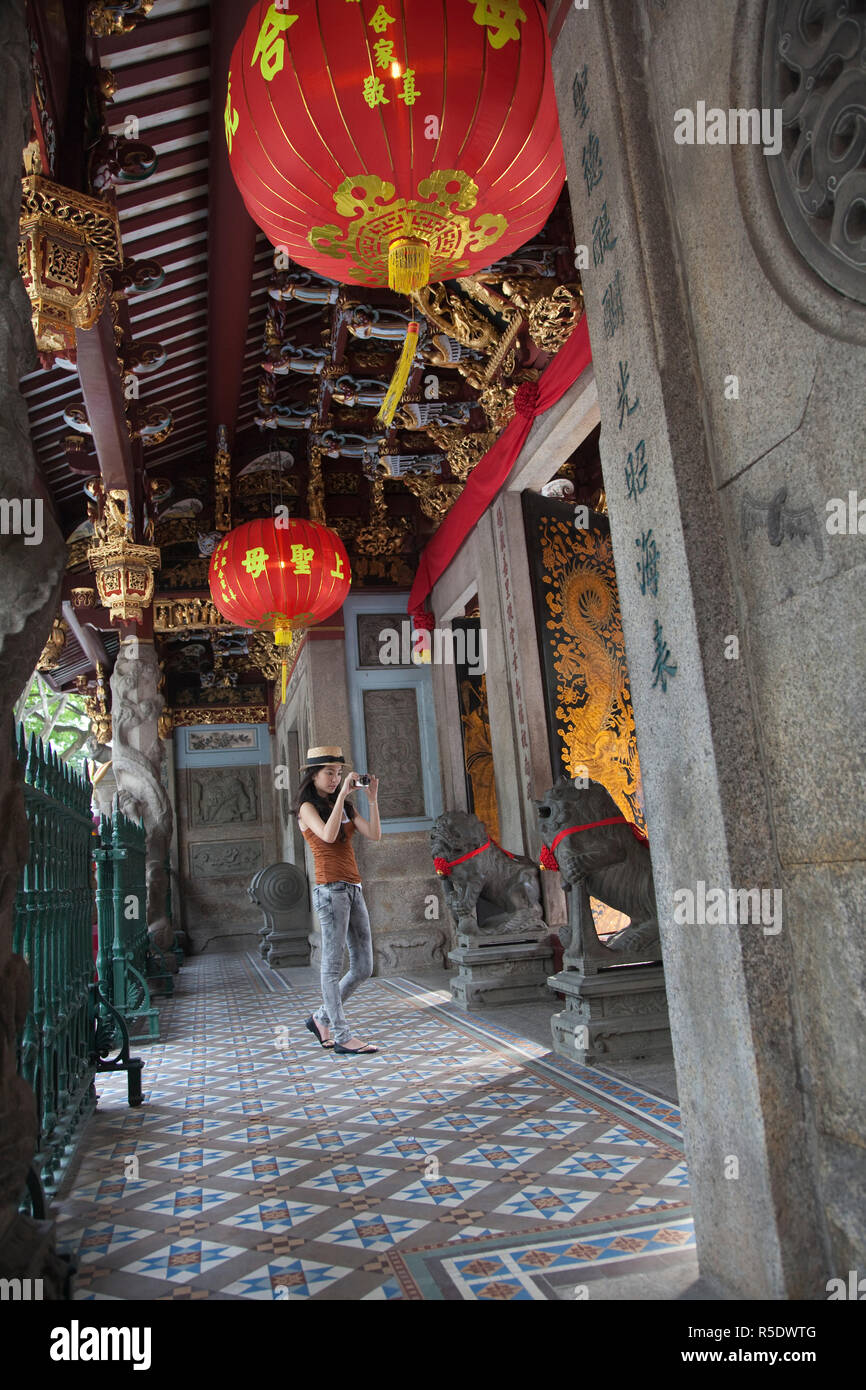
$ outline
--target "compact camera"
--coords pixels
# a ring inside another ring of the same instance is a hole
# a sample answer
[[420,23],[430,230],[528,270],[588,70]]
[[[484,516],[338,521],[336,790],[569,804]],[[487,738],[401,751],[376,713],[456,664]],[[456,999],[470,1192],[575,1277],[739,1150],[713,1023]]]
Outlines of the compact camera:
[[356,774],[356,785],[361,786],[369,786],[371,778],[369,774]]

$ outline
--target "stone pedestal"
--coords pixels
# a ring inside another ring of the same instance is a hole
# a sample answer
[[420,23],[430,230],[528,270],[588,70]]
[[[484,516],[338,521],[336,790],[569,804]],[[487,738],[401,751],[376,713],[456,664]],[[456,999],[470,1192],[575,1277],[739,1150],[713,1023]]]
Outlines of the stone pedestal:
[[309,932],[311,928],[306,876],[293,865],[279,861],[262,869],[253,877],[248,890],[250,899],[261,908],[266,922],[259,932],[261,953],[271,967],[309,966],[310,962]]
[[663,967],[659,961],[646,958],[646,952],[611,949],[597,935],[586,881],[580,878],[571,884],[568,894],[569,921],[560,931],[564,950],[562,970],[548,980],[550,988],[566,996],[566,1008],[550,1019],[555,1052],[583,1064],[672,1055],[672,1045]]
[[555,1050],[560,1055],[586,1065],[648,1057],[670,1056],[672,1047],[663,969],[660,964],[626,965],[591,975],[567,969],[548,979],[549,988],[566,995],[565,1008],[550,1019]]
[[452,997],[457,1005],[468,1010],[549,999],[548,975],[553,966],[553,949],[545,928],[543,933],[536,932],[531,940],[515,940],[514,935],[493,934],[469,938],[459,933],[457,947],[448,952],[448,957],[457,967],[458,973],[450,982]]

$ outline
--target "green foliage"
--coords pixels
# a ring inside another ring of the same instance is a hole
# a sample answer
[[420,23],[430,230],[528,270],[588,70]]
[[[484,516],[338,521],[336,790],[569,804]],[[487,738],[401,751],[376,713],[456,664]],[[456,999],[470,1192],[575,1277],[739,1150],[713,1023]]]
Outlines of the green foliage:
[[84,706],[84,697],[75,692],[54,693],[38,672],[34,672],[17,703],[15,711],[16,721],[23,723],[27,737],[34,732],[43,742],[52,746],[63,760],[81,773],[87,772],[87,756],[82,747],[90,734],[90,722]]

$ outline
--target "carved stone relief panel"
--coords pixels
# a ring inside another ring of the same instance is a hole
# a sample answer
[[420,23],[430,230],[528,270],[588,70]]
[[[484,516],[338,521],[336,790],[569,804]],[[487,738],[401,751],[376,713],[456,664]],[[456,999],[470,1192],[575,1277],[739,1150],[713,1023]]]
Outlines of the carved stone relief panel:
[[383,819],[425,817],[419,726],[416,691],[414,687],[401,689],[366,690],[363,697],[368,767],[362,770],[371,772],[380,778],[380,813]]
[[226,876],[234,874],[248,876],[263,866],[263,842],[259,840],[240,842],[219,841],[190,845],[189,850],[190,877],[205,877]]
[[[380,659],[380,649],[382,645],[379,634],[386,629],[397,633],[402,642],[402,624],[406,624],[410,631],[407,646],[407,656],[411,648],[411,623],[405,613],[358,613],[357,618],[358,652],[359,651],[358,663],[361,668],[379,667],[382,663]],[[391,661],[389,665],[412,665],[411,660],[398,663]]]
[[191,827],[209,827],[233,824],[242,825],[260,824],[261,818],[257,767],[233,767],[223,769],[189,770],[189,823]]

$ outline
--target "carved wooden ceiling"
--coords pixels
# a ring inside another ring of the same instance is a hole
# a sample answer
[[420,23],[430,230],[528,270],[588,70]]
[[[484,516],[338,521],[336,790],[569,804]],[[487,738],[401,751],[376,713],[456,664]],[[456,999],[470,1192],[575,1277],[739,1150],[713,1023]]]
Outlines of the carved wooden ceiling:
[[[101,476],[105,486],[130,490],[137,533],[155,521],[153,542],[162,552],[153,613],[169,703],[183,720],[259,711],[269,698],[267,653],[254,662],[244,635],[214,624],[207,586],[208,554],[216,533],[286,503],[292,515],[309,515],[311,489],[323,497],[325,518],[348,546],[355,585],[408,588],[419,553],[462,489],[467,476],[513,413],[513,396],[521,381],[534,380],[567,335],[581,310],[566,192],[534,243],[473,279],[427,287],[414,305],[395,294],[327,282],[280,258],[249,217],[231,178],[225,148],[222,99],[229,55],[246,6],[195,0],[156,0],[155,4],[101,3],[58,6],[50,0],[28,0],[34,72],[34,137],[25,166],[67,189],[116,205],[124,265],[111,273],[113,294],[97,326],[78,333],[76,361],[46,360],[22,381],[37,461],[48,498],[71,545],[65,596],[85,630],[106,631],[113,626],[97,600],[86,556]],[[374,419],[402,342],[405,320],[421,314],[420,352],[394,426],[381,432]],[[596,452],[578,465],[587,491],[600,487]]]

